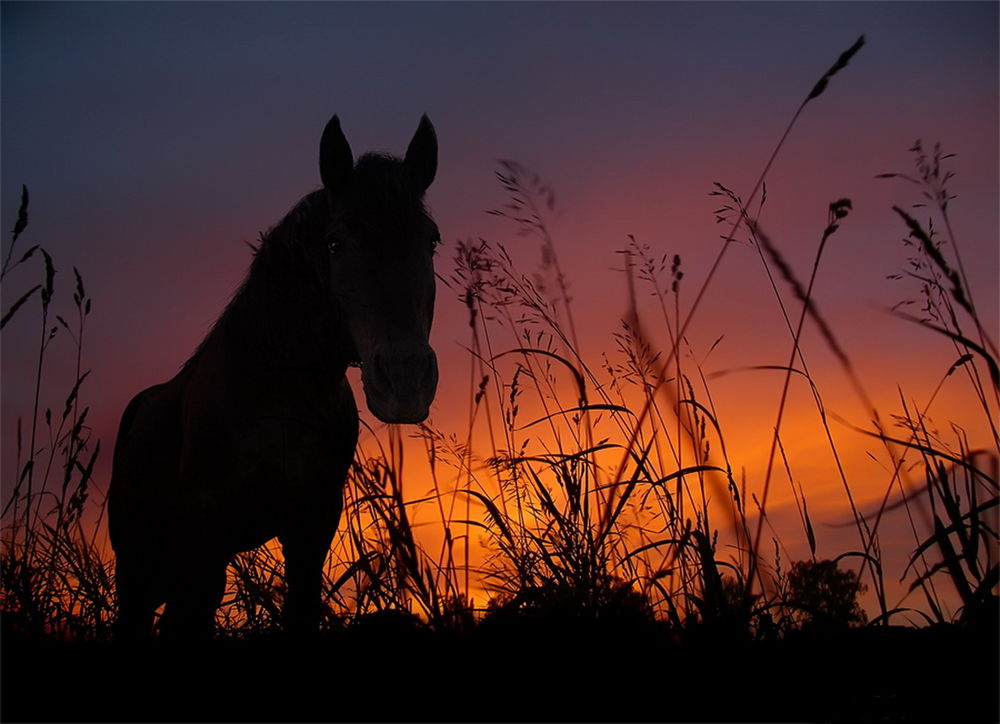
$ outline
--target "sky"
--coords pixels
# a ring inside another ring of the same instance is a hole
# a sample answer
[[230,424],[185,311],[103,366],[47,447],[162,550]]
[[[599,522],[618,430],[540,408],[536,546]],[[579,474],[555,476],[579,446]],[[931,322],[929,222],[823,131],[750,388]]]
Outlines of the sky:
[[[627,301],[620,251],[630,234],[659,254],[681,255],[688,305],[719,250],[718,199],[708,195],[717,181],[747,196],[795,110],[825,69],[863,33],[867,44],[801,117],[768,176],[762,225],[801,278],[808,274],[831,201],[850,197],[854,208],[827,248],[815,299],[884,415],[898,410],[900,390],[911,400],[926,400],[957,355],[945,342],[886,313],[897,302],[918,296],[915,282],[885,278],[906,267],[905,229],[890,207],[920,202],[917,188],[876,174],[912,171],[911,147],[917,138],[953,153],[953,225],[986,330],[998,327],[998,4],[989,2],[307,3],[2,3],[2,225],[12,229],[22,183],[31,189],[30,226],[20,244],[42,243],[56,261],[62,314],[69,310],[74,265],[94,302],[83,351],[90,422],[105,451],[96,478],[105,484],[117,422],[131,395],[174,374],[197,346],[245,274],[250,258],[247,246],[318,184],[318,141],[328,117],[337,112],[356,156],[369,149],[402,154],[423,112],[433,120],[440,141],[439,167],[427,200],[443,235],[436,270],[446,277],[459,240],[504,241],[527,273],[537,268],[541,254],[506,221],[484,213],[506,201],[493,175],[499,158],[516,160],[539,174],[555,190],[556,208],[549,221],[571,289],[585,357],[609,352]],[[789,340],[755,251],[743,243],[729,249],[689,332],[699,360],[723,336],[704,364],[708,373],[787,362]],[[713,392],[730,441],[751,471],[759,470],[773,428],[780,377],[734,372],[714,379]],[[440,358],[441,382],[431,420],[442,429],[462,430],[469,381],[465,309],[453,291],[439,287],[433,342]],[[15,420],[30,411],[38,331],[34,311],[20,314],[3,332],[2,435],[4,489],[9,489]],[[784,422],[803,483],[815,494],[814,517],[840,523],[844,515],[804,394]],[[834,357],[811,328],[812,370],[835,411],[860,427],[869,423]],[[948,381],[933,410],[942,426],[958,418],[974,438],[985,426],[957,381]],[[848,457],[867,501],[881,495],[870,441],[839,428]],[[50,406],[58,407],[72,383],[72,355],[61,337],[46,362]],[[38,281],[38,267],[18,269],[3,286],[3,309]],[[827,556],[843,551],[831,528]]]

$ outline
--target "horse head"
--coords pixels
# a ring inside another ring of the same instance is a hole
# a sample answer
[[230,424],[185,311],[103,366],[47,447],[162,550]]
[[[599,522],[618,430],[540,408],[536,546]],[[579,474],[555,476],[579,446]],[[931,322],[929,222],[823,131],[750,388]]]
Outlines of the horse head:
[[431,122],[423,116],[403,159],[380,154],[364,154],[356,163],[336,115],[327,124],[320,143],[320,168],[323,185],[329,197],[331,213],[326,239],[329,255],[331,295],[350,339],[351,361],[361,364],[363,385],[368,409],[381,421],[393,423],[419,423],[427,417],[438,381],[437,360],[429,342],[435,296],[434,251],[440,240],[438,229],[423,205],[423,195],[435,177],[437,161],[437,139]]

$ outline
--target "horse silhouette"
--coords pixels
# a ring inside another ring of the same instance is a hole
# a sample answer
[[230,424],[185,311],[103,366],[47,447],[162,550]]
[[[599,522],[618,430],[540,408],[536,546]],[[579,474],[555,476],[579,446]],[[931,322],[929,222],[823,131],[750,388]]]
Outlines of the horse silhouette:
[[156,609],[165,603],[159,631],[166,636],[210,637],[232,556],[278,537],[285,558],[287,590],[282,616],[286,630],[310,631],[319,625],[322,569],[343,508],[343,488],[358,438],[358,412],[345,370],[360,364],[367,407],[380,421],[414,424],[426,419],[438,382],[437,361],[429,342],[435,294],[433,254],[440,235],[422,200],[437,171],[437,139],[431,122],[423,115],[403,159],[368,152],[355,161],[336,114],[325,127],[320,144],[321,189],[306,195],[261,241],[244,282],[203,342],[174,378],[136,394],[123,413],[115,448],[108,506],[110,539],[116,555],[117,635],[123,639],[150,635]]

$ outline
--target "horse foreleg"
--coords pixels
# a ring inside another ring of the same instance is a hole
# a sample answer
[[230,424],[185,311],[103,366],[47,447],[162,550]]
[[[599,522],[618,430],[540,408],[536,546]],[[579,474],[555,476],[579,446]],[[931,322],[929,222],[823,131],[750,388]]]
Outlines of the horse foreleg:
[[139,641],[151,637],[155,610],[164,600],[155,593],[155,585],[158,572],[150,560],[120,555],[116,559],[115,577],[117,600],[117,614],[114,626],[114,638],[120,641]]
[[318,628],[323,606],[321,601],[323,568],[333,536],[333,530],[323,530],[322,532],[312,531],[307,533],[299,531],[279,537],[283,551],[287,592],[283,610],[283,624],[286,631],[295,634],[306,634],[315,632]]
[[214,632],[216,611],[222,600],[225,590],[228,560],[223,556],[206,555],[204,551],[194,551],[191,555],[181,557],[173,573],[164,613],[160,621],[160,630],[162,635],[169,638],[191,640],[209,640]]

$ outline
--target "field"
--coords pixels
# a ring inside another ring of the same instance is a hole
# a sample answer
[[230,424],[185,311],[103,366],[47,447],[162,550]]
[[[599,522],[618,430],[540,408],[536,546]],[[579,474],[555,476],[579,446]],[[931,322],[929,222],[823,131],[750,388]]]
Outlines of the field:
[[791,635],[779,641],[678,643],[666,626],[568,623],[564,620],[556,624],[537,622],[498,628],[485,627],[464,635],[413,628],[360,626],[355,630],[327,633],[305,644],[264,637],[216,642],[213,646],[175,651],[163,647],[121,651],[103,643],[4,645],[4,721],[861,721],[996,721],[996,644],[960,628],[873,627],[853,629],[845,634]]
[[[766,203],[766,176],[800,117],[863,47],[863,38],[844,52],[806,97],[747,195],[715,185],[722,241],[704,280],[686,278],[681,259],[631,239],[621,252],[631,307],[599,360],[584,358],[558,243],[546,222],[554,191],[523,165],[504,161],[496,175],[509,201],[495,212],[542,250],[543,267],[534,275],[521,272],[502,243],[459,242],[437,268],[445,287],[465,303],[469,325],[468,427],[457,434],[425,425],[366,432],[349,475],[344,516],[324,573],[322,631],[314,638],[292,638],[280,631],[285,566],[275,543],[234,559],[214,641],[193,645],[161,640],[126,646],[110,640],[117,596],[101,481],[94,481],[95,461],[110,450],[90,435],[84,345],[92,299],[78,270],[66,287],[46,249],[25,242],[31,201],[26,188],[2,271],[25,290],[4,300],[3,325],[35,312],[39,318],[38,357],[33,403],[17,425],[18,477],[3,484],[2,715],[5,721],[620,720],[994,721],[998,720],[998,489],[1000,370],[995,340],[982,323],[950,219],[952,159],[941,147],[913,144],[913,170],[886,176],[886,183],[911,183],[920,206],[891,209],[906,243],[906,275],[920,290],[915,312],[893,310],[900,323],[923,326],[929,343],[954,349],[954,361],[939,380],[959,377],[979,404],[946,429],[901,397],[900,409],[881,413],[812,294],[828,243],[851,221],[852,200],[835,198],[817,228],[815,258],[807,278],[799,277],[757,218]],[[687,335],[723,258],[737,242],[757,253],[789,335],[771,370],[784,379],[765,474],[749,481],[728,450],[710,375],[688,346]],[[790,387],[808,386],[824,452],[834,458],[855,543],[833,558],[819,556],[808,491],[785,452],[781,426]],[[856,486],[842,460],[820,382],[811,373],[801,339],[807,328],[820,336],[871,419],[863,433],[879,447],[885,470],[881,506],[873,512],[855,504]],[[768,497],[778,485],[790,488],[806,556],[793,561],[768,517]],[[58,354],[76,362],[62,409],[42,407],[46,357]],[[904,509],[913,541],[905,551],[886,551],[880,535],[884,515]],[[72,315],[53,306],[72,290]],[[900,584],[910,597],[898,606]]]

